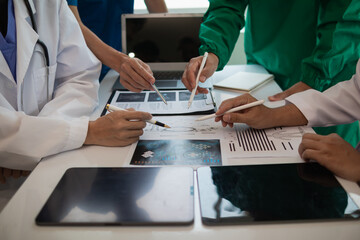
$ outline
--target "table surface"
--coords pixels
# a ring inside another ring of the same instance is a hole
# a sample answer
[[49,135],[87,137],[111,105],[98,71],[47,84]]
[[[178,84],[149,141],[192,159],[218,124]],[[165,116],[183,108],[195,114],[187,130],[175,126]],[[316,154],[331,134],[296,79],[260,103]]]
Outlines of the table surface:
[[[0,239],[34,239],[38,240],[47,239],[172,239],[246,239],[360,239],[360,221],[305,222],[301,223],[261,224],[211,227],[203,225],[201,221],[195,172],[194,193],[195,205],[194,224],[187,226],[165,227],[127,227],[117,226],[95,227],[40,227],[36,225],[34,219],[66,170],[73,167],[119,167],[128,166],[130,147],[112,147],[86,146],[79,149],[55,155],[42,160],[0,214]],[[99,106],[92,116],[92,119],[98,118],[111,93],[111,88],[118,75],[111,70],[101,84],[99,92],[100,97]],[[266,72],[263,68],[256,66],[233,66],[226,66],[224,70],[215,74],[210,80],[214,83],[238,71],[261,72]],[[265,99],[270,95],[281,91],[276,82],[272,81],[251,93],[258,99]],[[252,164],[294,162],[300,162],[301,158],[264,159],[243,159],[242,164]],[[339,178],[340,182],[358,205],[360,205],[360,188],[354,183]],[[219,104],[222,100],[239,95],[238,93],[214,90],[215,103]],[[271,107],[278,106],[285,103],[281,101],[276,103],[266,103]]]

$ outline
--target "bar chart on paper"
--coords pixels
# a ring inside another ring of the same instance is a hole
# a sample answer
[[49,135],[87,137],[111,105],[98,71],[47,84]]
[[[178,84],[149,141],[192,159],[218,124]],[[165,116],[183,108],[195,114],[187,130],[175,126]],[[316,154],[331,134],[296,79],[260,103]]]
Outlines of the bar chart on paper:
[[224,138],[225,142],[222,147],[223,147],[229,158],[250,157],[288,157],[297,156],[298,152],[298,147],[301,141],[303,133],[312,132],[312,128],[302,127],[280,127],[265,129],[257,129],[251,128],[243,124],[233,126],[235,127],[226,133]]

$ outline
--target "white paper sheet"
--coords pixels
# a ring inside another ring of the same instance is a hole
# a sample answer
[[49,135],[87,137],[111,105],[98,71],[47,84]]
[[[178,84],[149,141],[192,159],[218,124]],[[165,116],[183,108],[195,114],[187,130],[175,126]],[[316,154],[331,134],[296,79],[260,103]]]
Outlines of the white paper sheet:
[[247,158],[270,157],[274,158],[279,157],[298,157],[298,147],[304,133],[308,132],[313,133],[313,129],[305,126],[293,127],[281,127],[259,130],[253,129],[244,124],[235,124],[234,128],[226,127],[222,127],[221,123],[217,123],[212,119],[204,121],[194,121],[200,116],[156,116],[155,119],[168,125],[172,128],[168,129],[149,124],[144,130],[144,134],[139,139],[220,139],[222,156],[223,159],[236,159]]
[[152,114],[181,114],[201,112],[212,110],[214,110],[214,105],[212,97],[210,92],[207,94],[200,94],[196,95],[190,108],[188,108],[188,102],[191,93],[187,90],[163,90],[160,91],[166,100],[168,104],[167,106],[157,94],[155,91],[144,91],[139,93],[135,93],[127,91],[116,91],[110,103],[115,106],[125,109],[134,108],[135,110],[148,112]]

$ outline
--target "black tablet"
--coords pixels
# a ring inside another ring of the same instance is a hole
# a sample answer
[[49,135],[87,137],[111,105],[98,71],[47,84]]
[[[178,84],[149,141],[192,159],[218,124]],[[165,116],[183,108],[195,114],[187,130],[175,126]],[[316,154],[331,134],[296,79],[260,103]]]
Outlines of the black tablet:
[[360,215],[359,209],[346,192],[331,173],[317,163],[301,163],[295,164],[255,165],[210,167],[202,167],[197,170],[202,223],[211,225],[266,223],[292,222],[307,221],[346,220],[359,219]]
[[36,218],[37,225],[149,225],[187,225],[193,223],[194,214],[193,187],[193,169],[188,167],[148,167],[146,168],[72,168],[67,170],[61,179]]

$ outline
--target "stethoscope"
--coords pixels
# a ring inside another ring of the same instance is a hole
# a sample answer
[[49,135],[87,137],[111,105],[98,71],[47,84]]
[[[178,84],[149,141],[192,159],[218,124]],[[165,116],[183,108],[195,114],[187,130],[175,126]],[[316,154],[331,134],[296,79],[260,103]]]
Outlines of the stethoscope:
[[[44,42],[39,39],[38,39],[36,43],[37,44],[42,48],[43,52],[42,54],[44,58],[45,66],[46,64],[46,69],[47,91],[47,101],[51,100],[50,99],[49,92],[49,69],[50,65],[49,58],[48,49]],[[28,0],[24,0],[28,13],[29,14],[32,25],[33,30],[37,33],[38,33],[37,29],[37,25],[35,21],[34,17],[30,4]]]

